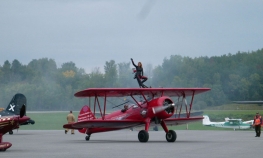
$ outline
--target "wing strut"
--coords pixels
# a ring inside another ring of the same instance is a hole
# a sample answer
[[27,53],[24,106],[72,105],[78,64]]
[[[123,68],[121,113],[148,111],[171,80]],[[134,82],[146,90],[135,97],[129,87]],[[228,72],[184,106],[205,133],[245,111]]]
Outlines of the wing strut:
[[141,106],[133,96],[132,94],[131,96],[138,106],[142,108]]
[[[177,114],[178,106],[180,104],[176,104],[176,108],[175,113],[176,115],[174,115],[175,117],[175,119]],[[178,101],[177,102],[179,103],[180,96],[179,98],[178,96]]]
[[187,118],[189,118],[191,113],[192,106],[194,98],[195,92],[196,91],[193,91],[192,98],[191,100],[189,112]]
[[94,115],[96,111],[95,112],[96,108],[97,96],[98,95],[95,95],[94,102]]
[[91,97],[89,97],[89,107],[90,109],[91,101]]
[[141,91],[141,94],[148,105],[148,101],[143,93]]
[[[101,108],[100,103],[98,99],[98,96],[97,98],[97,104],[99,108],[102,119],[103,117],[103,116]],[[105,102],[104,101],[104,103],[105,103]]]
[[105,92],[104,103],[104,110],[102,118],[103,121],[105,119],[105,115],[106,105],[106,96],[107,98],[106,94]]
[[[180,116],[182,109],[182,102],[181,104],[179,113],[179,117],[177,118],[180,118]],[[184,99],[183,97],[182,100]]]

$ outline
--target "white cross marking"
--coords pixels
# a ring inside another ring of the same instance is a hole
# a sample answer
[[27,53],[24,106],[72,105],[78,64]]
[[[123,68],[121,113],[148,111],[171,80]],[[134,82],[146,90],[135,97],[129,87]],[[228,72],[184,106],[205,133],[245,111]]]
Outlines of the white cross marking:
[[12,106],[10,103],[10,109],[8,109],[14,111],[14,109],[15,105]]

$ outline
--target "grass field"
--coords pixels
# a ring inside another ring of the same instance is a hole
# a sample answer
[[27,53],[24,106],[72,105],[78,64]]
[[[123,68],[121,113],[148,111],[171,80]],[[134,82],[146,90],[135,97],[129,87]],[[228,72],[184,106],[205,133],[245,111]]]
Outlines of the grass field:
[[[63,130],[63,125],[67,123],[66,118],[68,112],[50,112],[34,113],[28,112],[27,115],[28,116],[35,121],[35,125],[30,125],[20,126],[21,131],[22,130]],[[204,113],[205,114],[209,115],[211,121],[223,121],[225,117],[234,118],[241,118],[245,121],[250,120],[252,120],[256,112],[261,112],[259,113],[263,114],[263,110],[205,110]],[[188,129],[191,130],[231,130],[233,129],[228,129],[203,126],[201,121],[197,122],[188,124]],[[185,130],[187,127],[187,125],[181,125],[179,126],[170,126],[169,129],[180,130]],[[78,113],[78,112],[73,112],[73,113],[77,119]],[[161,127],[159,127],[159,130],[161,130]]]

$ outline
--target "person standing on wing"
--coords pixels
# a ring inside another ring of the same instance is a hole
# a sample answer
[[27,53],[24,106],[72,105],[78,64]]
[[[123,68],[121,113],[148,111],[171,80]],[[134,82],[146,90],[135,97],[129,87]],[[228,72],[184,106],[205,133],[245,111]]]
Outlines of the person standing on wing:
[[[135,65],[133,59],[131,58],[132,63],[136,69],[134,80],[136,78],[138,83],[140,87],[141,89],[141,87],[144,88],[149,88],[143,84],[148,78],[145,76],[143,76],[143,70],[142,63],[140,62],[138,62],[138,65]],[[142,82],[141,80],[142,78]]]

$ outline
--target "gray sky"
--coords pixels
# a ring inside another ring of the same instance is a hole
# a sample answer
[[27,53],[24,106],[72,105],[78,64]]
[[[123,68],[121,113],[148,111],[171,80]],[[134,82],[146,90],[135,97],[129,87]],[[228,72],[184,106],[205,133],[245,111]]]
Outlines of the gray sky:
[[75,63],[78,68],[84,68],[88,73],[98,66],[103,73],[105,61],[115,60],[117,63],[124,62],[129,62],[132,57],[136,63],[140,61],[145,65],[150,63],[154,66],[161,65],[164,58],[168,58],[172,55],[179,55],[192,57],[209,56],[219,56],[230,53],[234,54],[240,51],[254,51],[263,48],[263,0],[197,0],[136,0],[1,0],[0,5],[0,66],[7,60],[11,62],[15,59],[19,60],[22,64],[27,64],[34,59],[47,58],[54,59],[59,66],[63,63],[71,61]]

